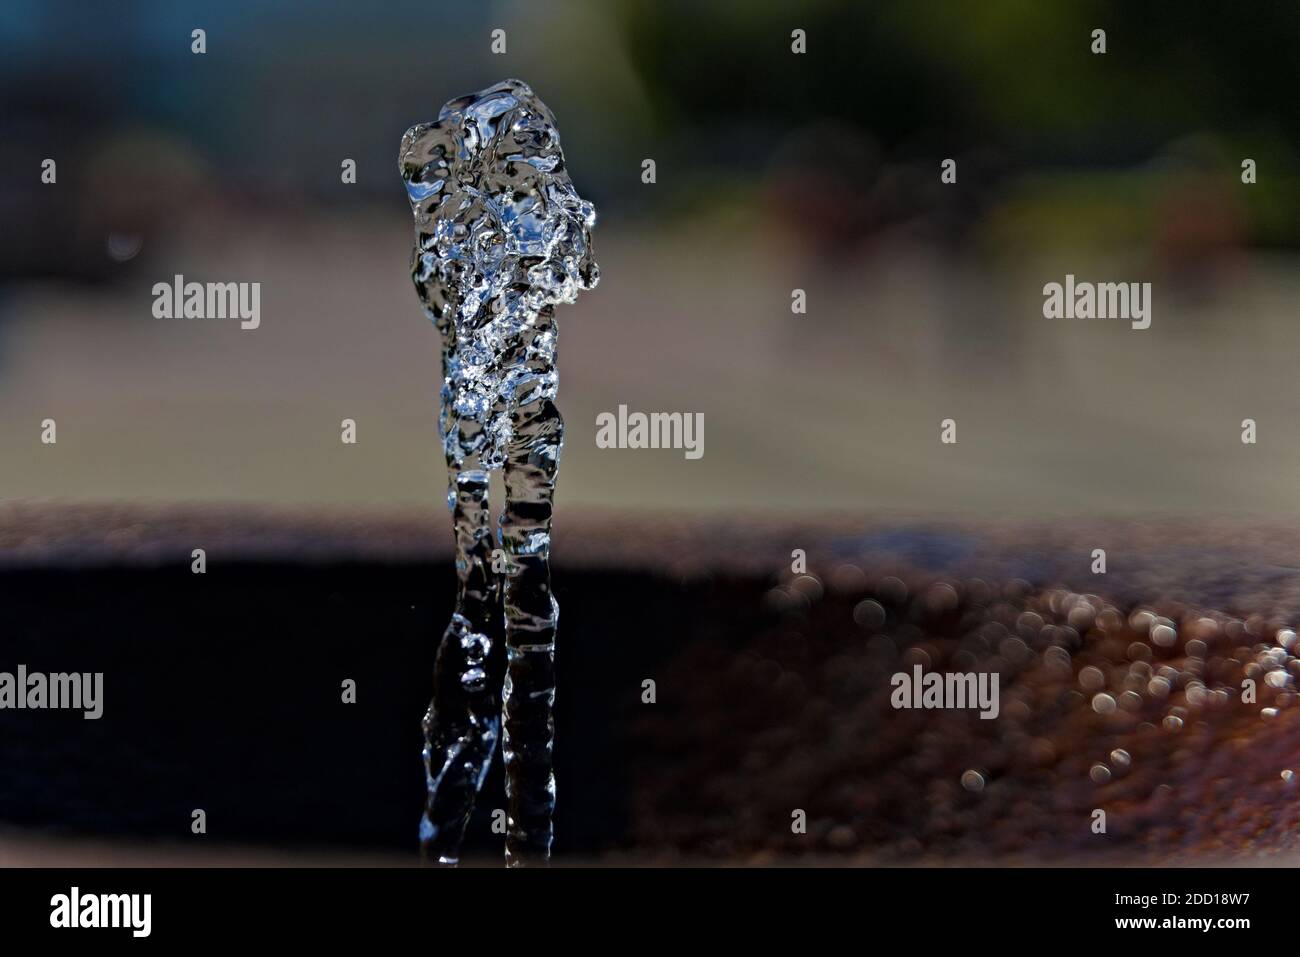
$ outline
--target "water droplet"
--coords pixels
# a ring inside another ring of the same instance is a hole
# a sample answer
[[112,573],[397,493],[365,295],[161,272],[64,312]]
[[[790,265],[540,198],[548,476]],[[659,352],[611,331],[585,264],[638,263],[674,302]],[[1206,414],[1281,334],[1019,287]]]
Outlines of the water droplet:
[[1048,647],[1043,653],[1043,666],[1064,677],[1072,673],[1072,664],[1070,654],[1066,649],[1054,645]]
[[1117,704],[1114,698],[1108,694],[1104,693],[1099,693],[1093,697],[1091,704],[1093,710],[1099,714],[1109,714],[1115,711]]
[[1130,661],[1149,661],[1151,657],[1151,651],[1149,646],[1142,642],[1135,641],[1129,644],[1126,654]]
[[1154,644],[1160,647],[1165,648],[1171,647],[1177,642],[1177,634],[1174,628],[1166,624],[1160,624],[1151,629],[1151,639]]
[[959,603],[959,598],[955,589],[949,584],[945,582],[940,582],[933,585],[924,593],[923,600],[924,607],[929,614],[936,616],[946,614],[957,608]]
[[908,588],[902,580],[892,575],[879,580],[875,589],[876,595],[884,601],[896,605],[901,604],[907,600]]
[[1079,674],[1079,682],[1081,687],[1087,691],[1097,691],[1105,686],[1105,677],[1101,669],[1094,666],[1089,666],[1082,669]]
[[817,602],[823,597],[824,591],[821,581],[817,577],[810,575],[799,575],[790,584],[790,589],[803,595],[811,602]]
[[1018,630],[1031,639],[1037,635],[1041,630],[1044,624],[1042,616],[1032,611],[1024,611],[1018,616],[1016,625]]
[[1129,616],[1129,624],[1132,629],[1140,634],[1147,634],[1155,620],[1155,615],[1148,610],[1136,610]]
[[1080,601],[1071,608],[1067,616],[1067,623],[1081,632],[1087,631],[1093,624],[1095,617],[1095,610],[1091,604],[1085,601]]
[[853,616],[855,622],[858,626],[869,630],[881,627],[886,619],[886,613],[884,607],[879,603],[871,599],[865,599],[857,604],[854,609]]

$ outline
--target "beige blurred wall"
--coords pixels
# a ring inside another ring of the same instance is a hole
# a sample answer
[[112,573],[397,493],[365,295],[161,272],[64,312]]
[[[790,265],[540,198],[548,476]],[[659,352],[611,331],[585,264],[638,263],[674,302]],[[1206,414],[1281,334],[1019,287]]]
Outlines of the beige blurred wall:
[[[804,511],[838,509],[1051,516],[1175,512],[1299,516],[1300,404],[1291,373],[1300,348],[1300,272],[1292,259],[1246,254],[1211,287],[1136,270],[1121,256],[1099,264],[1065,256],[997,262],[944,258],[930,248],[887,238],[834,264],[794,248],[759,220],[715,218],[657,231],[602,224],[597,233],[602,285],[560,313],[561,407],[568,424],[559,496],[562,508]],[[406,270],[410,224],[388,216],[364,215],[299,225],[271,217],[240,223],[239,238],[145,250],[130,281],[100,292],[34,283],[10,291],[0,329],[0,495],[11,498],[357,506],[441,504],[445,476],[436,442],[438,338],[419,312]],[[1071,269],[1083,278],[1154,280],[1152,328],[1136,332],[1123,322],[1044,320],[1040,287]],[[234,321],[154,319],[150,288],[178,272],[193,280],[261,281],[261,328],[245,332]],[[633,410],[703,412],[706,454],[695,462],[672,450],[600,450],[595,445],[595,416],[625,403]],[[789,291],[797,285],[808,292],[809,314],[791,316]],[[343,417],[357,419],[360,442],[346,447],[338,438]],[[958,444],[939,444],[940,419],[957,419]],[[1242,445],[1240,422],[1258,420],[1259,444]],[[58,445],[41,445],[40,422],[58,421]]]

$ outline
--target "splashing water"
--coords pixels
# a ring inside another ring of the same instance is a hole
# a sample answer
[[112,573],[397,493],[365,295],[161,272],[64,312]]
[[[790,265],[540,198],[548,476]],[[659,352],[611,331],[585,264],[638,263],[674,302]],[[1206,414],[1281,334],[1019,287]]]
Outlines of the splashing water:
[[[555,791],[552,763],[555,639],[559,610],[550,588],[549,558],[552,503],[564,426],[554,402],[558,385],[554,304],[575,301],[579,291],[595,287],[599,275],[590,244],[595,208],[577,195],[567,174],[553,115],[525,83],[509,79],[492,87],[446,103],[435,122],[414,126],[402,137],[399,164],[416,223],[411,275],[427,315],[442,335],[442,376],[440,429],[449,472],[448,504],[453,516],[458,584],[456,608],[436,654],[433,698],[423,723],[428,797],[420,828],[422,852],[441,863],[456,864],[464,831],[496,746],[502,736],[507,792],[507,864],[541,863],[549,859]],[[505,499],[496,535],[501,550],[494,555],[489,473],[503,471]]]

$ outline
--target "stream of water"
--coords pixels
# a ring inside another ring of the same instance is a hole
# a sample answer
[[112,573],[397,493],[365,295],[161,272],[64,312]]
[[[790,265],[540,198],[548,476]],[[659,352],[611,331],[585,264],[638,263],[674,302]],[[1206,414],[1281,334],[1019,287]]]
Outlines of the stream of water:
[[[577,194],[568,176],[553,114],[525,83],[508,79],[485,90],[447,102],[434,122],[416,125],[404,134],[398,161],[416,222],[411,274],[425,312],[441,334],[442,372],[440,428],[449,474],[448,503],[453,519],[458,580],[457,607],[439,645],[432,700],[424,721],[428,797],[420,828],[421,848],[427,860],[454,865],[473,806],[500,737],[506,770],[507,808],[506,861],[511,866],[549,861],[556,790],[552,767],[555,640],[559,609],[551,590],[549,563],[552,503],[563,440],[563,421],[555,404],[558,385],[554,307],[595,286],[599,277],[590,242],[595,208]],[[505,498],[495,529],[489,494],[491,471],[503,473]]]

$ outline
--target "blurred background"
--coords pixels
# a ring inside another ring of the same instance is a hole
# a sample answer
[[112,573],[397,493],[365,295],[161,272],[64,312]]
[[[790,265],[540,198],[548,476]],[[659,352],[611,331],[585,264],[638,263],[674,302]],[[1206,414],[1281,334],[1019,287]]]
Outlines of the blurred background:
[[[921,3],[395,2],[364,11],[349,3],[121,3],[111,15],[83,16],[77,3],[15,1],[0,12],[0,208],[9,227],[0,241],[0,435],[5,495],[104,500],[424,506],[440,494],[443,467],[434,442],[438,339],[419,312],[406,270],[412,231],[395,164],[399,135],[451,97],[513,74],[530,82],[557,114],[575,184],[598,205],[601,289],[561,313],[560,365],[568,430],[559,508],[710,510],[910,509],[1034,514],[1224,510],[1295,516],[1289,477],[1300,465],[1296,392],[1287,385],[1300,336],[1291,314],[1299,287],[1300,185],[1294,159],[1300,129],[1287,100],[1294,85],[1300,12],[1278,3],[1224,13],[1180,3]],[[595,414],[618,406],[704,412],[707,454],[697,462],[669,452],[607,452],[595,448]],[[263,326],[154,320],[150,287],[180,272],[190,281],[261,281]],[[1152,282],[1153,326],[1043,319],[1042,287],[1072,271],[1079,279]],[[39,445],[39,422],[58,420],[58,447]],[[358,446],[339,444],[341,418],[358,421]],[[957,419],[958,445],[938,443],[939,421]],[[56,187],[38,181],[44,157],[59,162]],[[940,184],[940,161],[958,160],[958,184]],[[807,290],[808,315],[791,315],[791,289]],[[1242,446],[1240,421],[1257,420],[1259,444]],[[807,30],[808,54],[790,53],[793,28]],[[194,27],[207,30],[207,54],[189,52]],[[1108,53],[1089,52],[1095,27],[1107,29]],[[507,30],[507,54],[489,52],[494,28]],[[1258,183],[1241,184],[1242,159],[1257,161]],[[344,158],[357,161],[356,185],[339,181]],[[657,183],[641,183],[642,159],[656,159]]]
[[[996,845],[985,827],[1059,793],[1071,814],[1092,807],[1088,752],[1057,792],[1050,761],[1018,776],[1010,731],[980,799],[956,787],[971,755],[910,761],[876,741],[880,681],[923,638],[936,664],[979,622],[1068,616],[1077,603],[1037,591],[1053,584],[1091,592],[1090,549],[1111,547],[1111,573],[1092,610],[1165,602],[1172,622],[1202,603],[1249,622],[1261,642],[1300,611],[1300,569],[1289,555],[1300,513],[1295,355],[1300,355],[1300,122],[1294,110],[1300,7],[1265,3],[1230,9],[1181,2],[544,0],[540,2],[124,2],[93,11],[68,0],[8,0],[0,9],[0,504],[1,667],[106,668],[109,703],[102,723],[27,714],[0,746],[9,774],[0,819],[16,826],[0,860],[41,864],[69,851],[14,835],[65,834],[186,841],[190,807],[218,805],[213,841],[266,849],[344,847],[349,861],[409,859],[421,792],[418,723],[452,584],[436,418],[440,345],[410,286],[411,217],[395,164],[400,134],[453,98],[509,76],[525,79],[556,113],[574,185],[596,204],[600,287],[559,312],[560,406],[568,422],[555,528],[561,627],[559,851],[587,860],[874,860],[887,836],[890,861],[1092,849],[1039,820]],[[1176,827],[1126,826],[1173,854],[1205,837],[1182,811],[1218,807],[1251,839],[1216,838],[1213,851],[1291,847],[1291,830],[1269,831],[1221,787],[1224,769],[1188,771]],[[1065,278],[1152,283],[1152,325],[1044,319],[1042,286]],[[704,413],[705,455],[597,449],[595,417],[618,408]],[[151,287],[178,274],[193,282],[261,282],[261,325],[154,319]],[[1259,788],[1300,757],[1300,725],[1265,749]],[[233,568],[200,593],[187,556],[198,541]],[[966,620],[924,598],[934,575],[949,576]],[[645,675],[670,675],[652,719],[637,709]],[[356,711],[339,715],[337,680],[368,675]],[[482,860],[496,861],[487,797],[473,831]],[[1173,777],[1137,776],[1123,800],[1145,802]],[[790,842],[789,807],[810,806],[810,843]],[[1258,745],[1256,717],[1213,734]],[[1100,756],[1144,728],[1098,730]],[[919,753],[949,732],[905,726]],[[813,586],[790,571],[792,548],[807,550]],[[339,442],[341,419],[357,421],[357,445]],[[957,445],[938,442],[944,418],[957,420]],[[44,418],[58,421],[57,445],[40,443]],[[1241,443],[1242,419],[1258,422],[1258,444]],[[40,183],[43,159],[57,160],[57,184]],[[807,291],[807,315],[790,313],[794,288]],[[957,160],[957,184],[939,182],[944,159]],[[806,30],[807,54],[791,53],[791,30]],[[193,29],[206,30],[206,54],[190,53]],[[750,700],[744,719],[721,705]]]

